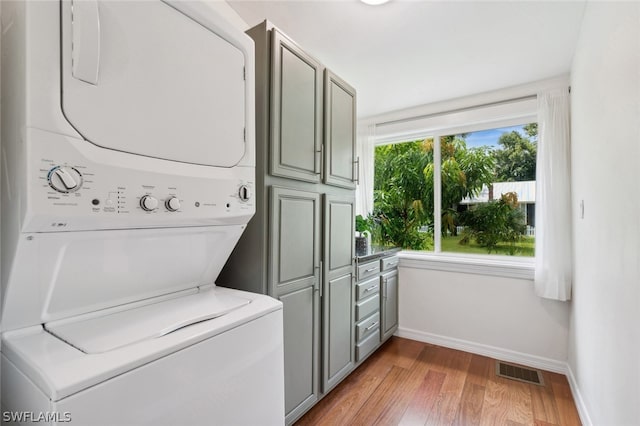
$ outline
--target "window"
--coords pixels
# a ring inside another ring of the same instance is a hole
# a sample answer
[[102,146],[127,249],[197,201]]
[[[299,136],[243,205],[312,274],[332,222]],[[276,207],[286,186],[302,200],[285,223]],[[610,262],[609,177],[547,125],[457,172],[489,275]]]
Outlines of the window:
[[434,251],[434,235],[433,231],[434,217],[434,179],[425,175],[435,170],[434,159],[433,138],[378,146],[375,148],[374,171],[374,207],[372,217],[374,224],[373,240],[386,244],[399,246],[406,249],[430,251]]
[[398,245],[406,249],[422,251],[525,256],[533,257],[535,240],[535,179],[537,136],[537,123],[528,123],[465,133],[434,135],[403,142],[375,146],[374,181],[374,209],[370,219],[375,223],[374,240],[384,243]]

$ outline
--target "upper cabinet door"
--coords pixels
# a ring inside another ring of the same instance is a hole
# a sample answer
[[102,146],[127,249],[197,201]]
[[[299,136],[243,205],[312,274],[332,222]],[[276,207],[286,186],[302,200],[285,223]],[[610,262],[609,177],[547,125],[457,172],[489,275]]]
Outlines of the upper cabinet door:
[[102,147],[157,158],[211,166],[230,167],[236,165],[245,155],[245,119],[252,114],[253,83],[244,80],[245,67],[253,67],[253,45],[247,35],[233,33],[209,12],[193,9],[189,16],[180,10],[189,8],[186,4],[172,6],[160,1],[119,1],[76,0],[62,2],[62,107],[68,120],[87,141]]
[[324,132],[325,142],[324,183],[347,188],[355,188],[355,183],[357,179],[358,168],[355,160],[356,144],[356,90],[327,69],[325,73],[325,128]]
[[285,177],[310,182],[320,182],[321,162],[322,84],[322,66],[276,29],[272,29],[271,112],[271,130],[270,173],[275,176]]
[[319,291],[320,285],[320,251],[321,247],[320,232],[321,227],[320,216],[320,197],[318,193],[302,191],[274,186],[271,190],[270,231],[271,235],[270,258],[270,275],[271,295],[278,295],[287,293],[299,288],[312,287]]

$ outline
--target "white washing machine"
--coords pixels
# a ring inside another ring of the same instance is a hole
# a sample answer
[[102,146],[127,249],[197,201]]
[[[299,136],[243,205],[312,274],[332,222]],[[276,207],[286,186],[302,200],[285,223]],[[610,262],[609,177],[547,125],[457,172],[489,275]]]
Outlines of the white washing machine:
[[3,422],[24,424],[129,425],[283,425],[284,401],[282,308],[279,302],[266,296],[217,287],[214,281],[254,212],[254,86],[253,46],[251,40],[202,3],[183,1],[76,1],[2,1],[2,172],[1,401]]

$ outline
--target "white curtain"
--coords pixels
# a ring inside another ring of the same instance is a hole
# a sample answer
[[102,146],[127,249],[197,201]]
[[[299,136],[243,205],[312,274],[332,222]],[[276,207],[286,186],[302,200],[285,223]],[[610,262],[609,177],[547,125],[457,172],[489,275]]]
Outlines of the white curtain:
[[570,152],[570,106],[568,89],[564,88],[538,93],[538,139],[535,218],[536,233],[535,252],[535,291],[538,296],[551,299],[565,301],[571,298],[572,267],[571,228]]
[[373,209],[374,152],[375,124],[358,125],[357,156],[359,159],[359,174],[358,178],[359,182],[356,189],[356,213],[366,217]]

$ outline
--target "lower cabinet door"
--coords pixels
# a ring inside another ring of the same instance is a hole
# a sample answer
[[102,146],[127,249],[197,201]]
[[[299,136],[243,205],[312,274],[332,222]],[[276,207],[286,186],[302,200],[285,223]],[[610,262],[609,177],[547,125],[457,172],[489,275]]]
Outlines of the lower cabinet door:
[[323,353],[324,364],[323,391],[326,392],[350,373],[354,366],[353,345],[353,328],[352,273],[329,281],[325,287],[323,296],[325,305],[324,309],[323,336],[324,349]]
[[285,407],[286,423],[289,424],[317,402],[319,395],[319,385],[318,378],[320,347],[319,342],[319,306],[317,293],[312,285],[280,296],[279,300],[283,303],[285,394]]
[[352,195],[346,196],[339,196],[326,194],[324,197],[323,214],[324,232],[324,251],[322,296],[323,316],[323,365],[322,372],[323,392],[327,392],[351,372],[355,365],[353,329],[354,319],[354,295],[353,284],[354,272],[353,268],[354,244],[354,211],[355,201]]
[[382,316],[381,339],[383,341],[389,338],[397,330],[398,322],[398,275],[397,270],[394,271],[381,276],[382,298],[381,306]]
[[321,226],[321,197],[318,193],[274,186],[271,188],[270,223],[270,258],[269,263],[270,293],[283,302],[284,330],[285,411],[287,425],[291,423],[312,406],[319,399],[320,387],[320,369],[321,343],[320,326],[321,316],[320,312]]

